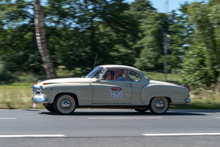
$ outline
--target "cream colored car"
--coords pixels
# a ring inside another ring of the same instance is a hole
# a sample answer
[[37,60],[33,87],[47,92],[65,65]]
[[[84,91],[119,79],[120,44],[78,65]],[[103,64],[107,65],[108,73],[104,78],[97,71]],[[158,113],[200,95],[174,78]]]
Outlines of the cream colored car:
[[69,114],[73,113],[76,108],[84,107],[89,108],[93,107],[97,108],[130,108],[134,109],[139,112],[146,112],[149,108],[151,112],[155,114],[163,114],[169,109],[169,105],[182,104],[186,104],[191,102],[189,96],[190,88],[187,86],[183,86],[170,83],[152,80],[148,79],[141,71],[133,67],[121,65],[102,65],[94,68],[87,76],[80,78],[65,78],[53,79],[41,81],[32,86],[32,91],[35,95],[32,99],[33,103],[43,103],[47,110],[53,112],[57,112],[63,114]]

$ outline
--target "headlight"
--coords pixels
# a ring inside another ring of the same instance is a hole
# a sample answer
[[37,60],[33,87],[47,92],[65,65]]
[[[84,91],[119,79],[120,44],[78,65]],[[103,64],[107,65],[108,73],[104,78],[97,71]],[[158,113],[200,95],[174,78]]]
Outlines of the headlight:
[[40,94],[43,94],[43,86],[39,86],[40,90]]
[[31,86],[32,92],[34,94],[35,94],[36,88],[35,89],[34,85]]
[[31,86],[32,92],[32,93],[36,95],[37,94],[43,94],[43,86],[36,87],[33,85]]

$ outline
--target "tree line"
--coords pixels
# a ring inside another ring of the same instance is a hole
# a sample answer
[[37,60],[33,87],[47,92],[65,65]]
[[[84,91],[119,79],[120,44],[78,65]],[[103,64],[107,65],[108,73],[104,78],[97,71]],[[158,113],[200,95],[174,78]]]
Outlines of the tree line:
[[[43,15],[44,17],[44,25],[46,32],[45,37],[47,48],[49,49],[53,63],[55,68],[62,65],[71,70],[78,68],[82,68],[82,73],[86,73],[93,68],[96,55],[98,55],[96,64],[122,64],[134,66],[142,70],[163,71],[164,53],[164,34],[171,34],[171,44],[168,50],[168,72],[176,71],[182,75],[182,83],[194,85],[204,85],[209,86],[219,81],[220,63],[219,57],[220,51],[220,20],[220,4],[219,0],[210,0],[206,2],[183,3],[180,7],[178,12],[173,10],[167,14],[158,12],[149,0],[136,0],[130,4],[122,0],[81,0],[49,0],[47,1],[41,1]],[[34,7],[39,0],[4,0],[0,2],[0,60],[3,65],[5,70],[12,73],[17,72],[31,72],[37,74],[45,74],[44,65],[42,58],[39,51],[38,37],[36,34],[36,11]]]

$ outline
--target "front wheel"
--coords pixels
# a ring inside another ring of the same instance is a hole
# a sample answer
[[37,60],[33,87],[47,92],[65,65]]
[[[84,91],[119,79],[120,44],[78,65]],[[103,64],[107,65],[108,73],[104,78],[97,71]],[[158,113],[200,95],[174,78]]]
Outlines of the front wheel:
[[150,111],[154,114],[163,114],[167,112],[165,111],[167,111],[169,107],[169,103],[167,99],[164,97],[156,97],[152,99],[150,105]]
[[56,112],[56,111],[53,106],[52,104],[46,104],[48,105],[44,105],[47,110],[51,112]]
[[73,113],[76,107],[76,101],[74,97],[68,94],[63,94],[59,96],[58,96],[54,103],[54,107],[57,113],[63,114],[67,114],[65,115]]

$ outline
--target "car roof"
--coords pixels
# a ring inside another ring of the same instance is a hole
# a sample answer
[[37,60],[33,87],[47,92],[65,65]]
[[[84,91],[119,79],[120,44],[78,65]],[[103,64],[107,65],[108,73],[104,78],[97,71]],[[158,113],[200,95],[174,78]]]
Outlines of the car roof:
[[134,67],[125,65],[100,65],[96,67],[102,67],[106,68],[104,67],[111,68],[125,68],[135,70],[142,73],[140,70]]

